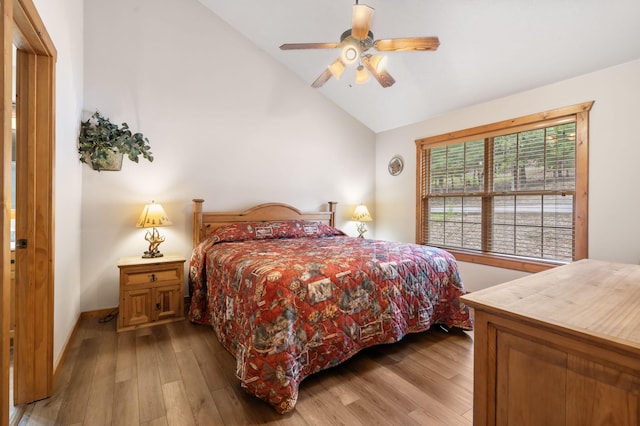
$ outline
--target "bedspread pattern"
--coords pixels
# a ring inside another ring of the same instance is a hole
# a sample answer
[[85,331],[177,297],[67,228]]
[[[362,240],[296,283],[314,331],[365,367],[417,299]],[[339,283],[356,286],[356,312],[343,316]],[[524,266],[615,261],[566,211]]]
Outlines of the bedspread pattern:
[[437,323],[467,329],[472,327],[468,308],[457,299],[465,292],[454,259],[447,251],[420,245],[395,243],[341,236],[316,238],[262,239],[255,241],[223,242],[219,237],[206,240],[195,249],[190,264],[190,287],[192,299],[188,317],[195,322],[212,325],[223,345],[236,357],[238,377],[243,388],[273,405],[278,412],[285,413],[292,410],[297,399],[299,383],[308,375],[338,364],[365,347],[398,341],[407,333],[423,331]]

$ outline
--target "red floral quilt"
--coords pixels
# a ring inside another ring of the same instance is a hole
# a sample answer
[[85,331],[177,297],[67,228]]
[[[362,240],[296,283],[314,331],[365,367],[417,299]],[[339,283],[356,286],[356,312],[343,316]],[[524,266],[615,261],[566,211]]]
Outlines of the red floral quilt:
[[243,388],[274,406],[280,414],[291,411],[296,403],[300,381],[311,374],[341,363],[365,347],[398,341],[408,333],[425,331],[434,323],[471,330],[472,324],[468,309],[458,298],[465,293],[453,256],[445,251],[427,246],[348,237],[338,230],[327,225],[307,222],[255,222],[221,228],[194,249],[190,263],[190,290],[192,298],[189,314],[190,321],[212,325],[219,339],[237,360],[237,374]]

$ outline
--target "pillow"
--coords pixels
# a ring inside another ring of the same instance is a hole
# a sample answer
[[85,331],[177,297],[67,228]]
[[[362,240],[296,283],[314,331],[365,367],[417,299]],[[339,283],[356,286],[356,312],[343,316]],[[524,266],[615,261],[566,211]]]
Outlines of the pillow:
[[266,221],[262,222],[245,222],[229,225],[219,228],[211,234],[210,238],[216,242],[225,242],[283,238],[293,238],[310,237],[314,238],[341,235],[346,235],[341,231],[333,227],[320,222],[308,221]]

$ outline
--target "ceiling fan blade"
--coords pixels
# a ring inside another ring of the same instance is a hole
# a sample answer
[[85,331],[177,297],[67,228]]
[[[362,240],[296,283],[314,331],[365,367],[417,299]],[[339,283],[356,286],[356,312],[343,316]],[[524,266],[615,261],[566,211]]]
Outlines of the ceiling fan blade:
[[440,44],[438,37],[415,37],[413,38],[383,39],[375,41],[373,47],[380,51],[412,51],[437,50]]
[[371,25],[374,12],[374,9],[369,6],[357,4],[353,6],[352,27],[351,36],[357,39],[362,40],[367,39]]
[[395,79],[384,69],[377,69],[371,62],[369,56],[363,56],[363,64],[369,72],[380,84],[384,88],[390,87],[395,83]]
[[318,88],[322,86],[331,78],[333,74],[329,68],[326,68],[322,74],[313,82],[311,86],[314,88]]
[[280,47],[281,50],[288,50],[309,49],[329,49],[338,48],[340,44],[338,43],[288,43],[286,44],[282,44]]

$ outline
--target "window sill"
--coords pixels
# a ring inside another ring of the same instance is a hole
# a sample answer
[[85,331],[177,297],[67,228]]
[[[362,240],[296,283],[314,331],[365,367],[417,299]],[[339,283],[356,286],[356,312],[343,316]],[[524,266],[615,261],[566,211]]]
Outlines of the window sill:
[[566,264],[565,262],[555,261],[547,261],[522,257],[490,254],[474,251],[462,250],[458,250],[443,248],[454,256],[458,262],[460,261],[496,267],[534,273],[539,272]]

